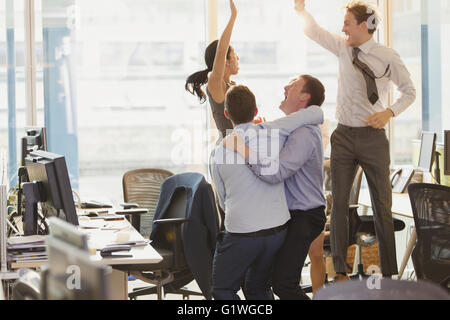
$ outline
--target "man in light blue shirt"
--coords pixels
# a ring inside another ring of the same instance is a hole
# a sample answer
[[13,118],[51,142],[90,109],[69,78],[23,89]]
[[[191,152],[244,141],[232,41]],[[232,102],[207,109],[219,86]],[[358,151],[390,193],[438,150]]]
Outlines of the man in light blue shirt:
[[[286,233],[287,223],[290,219],[290,215],[285,199],[283,183],[269,184],[257,178],[245,164],[244,159],[233,152],[218,145],[213,156],[212,174],[220,205],[225,212],[225,231],[219,236],[213,264],[213,285],[212,294],[215,299],[233,300],[239,298],[236,293],[244,282],[244,292],[247,299],[263,300],[273,298],[272,293],[268,284],[276,254],[284,241]],[[225,114],[233,121],[234,131],[246,137],[250,146],[255,148],[259,146],[273,154],[278,154],[280,150],[280,136],[286,136],[301,126],[311,124],[318,124],[323,122],[323,111],[318,107],[314,107],[294,113],[290,116],[273,122],[254,125],[252,121],[257,112],[255,97],[251,91],[245,86],[234,86],[227,93],[225,103]],[[277,168],[266,166],[267,173],[277,172]]]
[[[323,231],[326,220],[324,209],[326,202],[323,191],[323,147],[321,131],[317,125],[308,125],[297,129],[288,136],[282,135],[281,139],[282,149],[279,155],[269,157],[265,153],[246,145],[243,140],[234,134],[230,135],[223,143],[231,150],[236,150],[245,158],[247,165],[258,178],[269,184],[278,184],[284,182],[287,203],[291,216],[285,241],[277,256],[274,269],[273,282],[274,291],[281,299],[296,300],[309,299],[299,285],[302,269],[311,244]],[[320,80],[308,75],[303,75],[291,81],[285,88],[285,99],[279,108],[288,116],[300,110],[307,110],[322,105],[325,98],[325,90]],[[276,172],[265,174],[263,169],[269,166],[277,168]],[[230,142],[237,138],[236,145]]]

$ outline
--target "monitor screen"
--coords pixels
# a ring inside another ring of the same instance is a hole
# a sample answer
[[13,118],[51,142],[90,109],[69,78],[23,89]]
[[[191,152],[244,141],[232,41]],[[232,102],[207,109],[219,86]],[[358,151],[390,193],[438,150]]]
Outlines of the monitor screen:
[[59,155],[44,151],[33,151],[26,159],[26,166],[30,182],[39,182],[40,203],[46,217],[55,215],[74,225],[78,225],[78,219],[72,193],[72,190],[66,163],[64,156]]
[[83,233],[76,227],[62,220],[52,216],[49,220],[50,235],[73,246],[79,248],[77,249],[88,251],[88,244],[87,235]]
[[45,127],[26,127],[25,129],[26,135],[22,139],[22,146],[21,165],[25,167],[25,159],[30,153],[34,151],[39,150],[47,151],[47,146],[46,131]]
[[444,136],[444,174],[446,175],[450,175],[450,129],[449,131],[445,131]]
[[434,153],[436,149],[436,139],[437,135],[435,133],[427,132],[423,132],[422,135],[420,154],[418,166],[418,169],[427,172],[431,172],[432,167],[433,163]]

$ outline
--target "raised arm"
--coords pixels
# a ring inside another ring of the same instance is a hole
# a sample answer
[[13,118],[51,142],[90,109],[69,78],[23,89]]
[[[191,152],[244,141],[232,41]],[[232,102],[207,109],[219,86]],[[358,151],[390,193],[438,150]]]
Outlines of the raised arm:
[[305,8],[305,0],[294,0],[295,5],[295,9],[305,22],[304,32],[309,38],[317,43],[337,56],[339,55],[340,47],[345,44],[345,39],[338,35],[333,34],[319,26],[315,20],[309,12]]
[[280,130],[280,134],[285,136],[289,135],[294,131],[299,128],[306,125],[314,125],[323,124],[324,118],[324,114],[322,109],[318,106],[311,106],[305,109],[302,109],[287,116],[270,122],[266,122],[259,124],[260,127],[266,129],[276,129]]
[[209,77],[208,84],[208,89],[212,97],[216,102],[220,103],[224,102],[226,90],[226,85],[223,81],[228,51],[229,49],[232,33],[237,16],[237,10],[233,0],[230,0],[231,15],[228,23],[226,27],[219,40],[214,63],[212,72]]

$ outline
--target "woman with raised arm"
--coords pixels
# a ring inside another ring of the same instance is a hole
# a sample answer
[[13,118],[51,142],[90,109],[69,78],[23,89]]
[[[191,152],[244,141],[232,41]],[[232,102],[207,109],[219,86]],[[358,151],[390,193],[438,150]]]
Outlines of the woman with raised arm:
[[[224,105],[225,95],[229,87],[235,83],[230,80],[232,75],[236,75],[239,70],[239,58],[230,44],[230,40],[237,15],[237,10],[233,0],[230,0],[231,15],[228,23],[220,39],[213,42],[208,46],[205,52],[205,61],[207,66],[206,70],[194,73],[186,79],[185,89],[199,98],[202,103],[206,101],[206,96],[207,95],[211,106],[212,112],[217,128],[220,132],[222,137],[226,136],[226,130],[233,129],[231,121],[224,116]],[[203,91],[202,86],[207,84],[206,94]]]

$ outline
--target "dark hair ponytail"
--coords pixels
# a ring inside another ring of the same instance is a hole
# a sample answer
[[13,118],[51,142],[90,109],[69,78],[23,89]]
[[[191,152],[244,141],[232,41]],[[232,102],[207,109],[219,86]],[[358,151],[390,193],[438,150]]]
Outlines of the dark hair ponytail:
[[199,99],[202,104],[206,101],[206,96],[201,87],[208,82],[208,74],[211,70],[207,69],[206,70],[197,72],[189,76],[186,81],[185,87],[186,91],[190,92],[191,94],[196,95]]
[[[201,103],[204,103],[206,100],[206,95],[201,88],[205,84],[208,82],[208,73],[213,70],[214,62],[219,41],[215,40],[206,48],[205,53],[205,62],[207,66],[207,70],[200,71],[193,74],[188,77],[185,84],[185,90],[198,97]],[[227,58],[228,60],[229,56],[230,49],[228,49]]]

